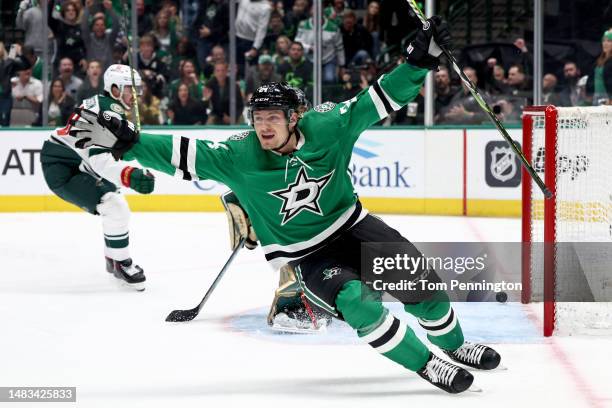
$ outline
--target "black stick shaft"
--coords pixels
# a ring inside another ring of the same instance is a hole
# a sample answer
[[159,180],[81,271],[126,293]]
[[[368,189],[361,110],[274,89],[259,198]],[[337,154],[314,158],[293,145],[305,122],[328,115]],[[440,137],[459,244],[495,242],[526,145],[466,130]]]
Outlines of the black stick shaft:
[[[452,65],[454,70],[459,76],[463,82],[482,109],[489,117],[503,137],[507,141],[514,152],[519,158],[523,166],[544,194],[546,198],[552,198],[552,192],[548,189],[543,181],[528,161],[519,147],[510,136],[505,128],[494,113],[491,108],[478,91],[476,87],[462,71],[453,55],[444,46],[439,47]],[[407,0],[410,6],[423,24],[424,25],[429,24],[419,7],[414,0]],[[524,180],[522,182],[528,182]]]
[[[123,30],[128,42],[128,64],[130,68],[132,87],[133,104],[135,125],[136,125],[136,129],[139,133],[141,127],[140,120],[138,101],[138,96],[135,81],[134,72],[135,68],[134,66],[134,62],[132,58],[132,49],[130,35],[129,37],[128,32],[127,17],[129,13],[128,7],[127,0],[123,0],[123,5],[122,3],[123,11],[123,16],[122,20]],[[132,35],[136,35],[133,32]],[[135,12],[134,10],[131,12]]]
[[198,306],[198,315],[210,296],[213,292],[222,278],[228,268],[240,250],[244,247],[245,238],[242,238],[239,242],[238,246],[235,248],[223,267],[213,282]]

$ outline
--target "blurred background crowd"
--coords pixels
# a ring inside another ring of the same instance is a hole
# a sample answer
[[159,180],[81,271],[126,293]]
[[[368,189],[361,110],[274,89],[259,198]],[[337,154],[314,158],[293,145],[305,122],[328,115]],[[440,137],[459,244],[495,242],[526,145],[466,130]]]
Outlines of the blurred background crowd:
[[[244,108],[256,87],[271,81],[285,81],[304,90],[310,99],[313,91],[313,54],[314,38],[311,0],[236,0],[236,67],[232,70],[229,66],[230,0],[135,0],[135,11],[137,15],[137,56],[135,64],[143,80],[143,92],[139,101],[141,122],[145,125],[221,125],[244,122]],[[42,125],[42,98],[48,98],[48,126],[62,126],[75,106],[103,89],[103,72],[111,64],[128,62],[130,11],[125,16],[121,0],[48,0],[47,10],[36,0],[23,0],[17,3],[2,2],[0,56],[0,125],[5,126]],[[507,123],[519,123],[522,107],[532,103],[534,71],[531,46],[533,38],[533,0],[437,0],[435,10],[449,22],[455,43],[453,49],[467,76],[476,84],[501,120]],[[370,85],[380,75],[402,61],[405,48],[414,35],[418,22],[405,0],[322,0],[321,76],[323,101],[337,102],[349,99]],[[612,94],[612,2],[597,0],[550,0],[545,2],[544,57],[542,88],[543,102],[563,106],[609,105]],[[477,125],[488,121],[453,70],[444,65],[434,75],[434,123],[439,124]],[[383,124],[423,125],[424,91],[414,101],[391,116]],[[230,117],[230,75],[236,77],[236,119]],[[48,64],[48,89],[43,89],[43,64]],[[42,59],[44,47],[48,47],[49,62]]]

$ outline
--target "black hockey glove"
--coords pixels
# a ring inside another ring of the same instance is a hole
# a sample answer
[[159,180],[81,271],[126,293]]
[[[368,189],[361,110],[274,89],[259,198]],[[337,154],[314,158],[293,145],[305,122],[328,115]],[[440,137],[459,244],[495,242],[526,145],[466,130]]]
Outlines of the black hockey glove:
[[427,24],[418,31],[416,37],[409,45],[406,51],[407,57],[407,61],[411,64],[415,66],[432,70],[437,70],[440,63],[439,58],[442,53],[440,46],[447,48],[451,45],[451,37],[449,32],[447,23],[439,16],[434,16],[427,20]]
[[95,145],[103,147],[110,148],[115,159],[120,159],[124,153],[128,151],[139,139],[139,134],[136,130],[134,124],[122,118],[117,114],[111,111],[105,111],[97,113],[83,108],[77,108],[73,117],[70,121],[71,129],[68,133],[79,140],[74,144],[78,148],[86,148]]

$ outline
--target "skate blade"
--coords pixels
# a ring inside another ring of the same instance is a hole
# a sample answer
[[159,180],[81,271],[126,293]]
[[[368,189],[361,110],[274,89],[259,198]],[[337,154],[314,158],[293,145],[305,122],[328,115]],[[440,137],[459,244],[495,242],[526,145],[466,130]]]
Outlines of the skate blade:
[[292,327],[287,327],[274,324],[269,328],[275,331],[282,332],[298,334],[321,334],[327,332],[327,326],[321,326],[317,329],[311,329]]
[[483,390],[482,388],[478,386],[473,383],[466,391],[478,393],[483,392]]
[[122,279],[117,278],[113,275],[111,275],[111,277],[115,283],[119,288],[123,288],[128,289],[134,291],[143,292],[145,289],[145,285],[146,281],[137,283],[131,284],[127,282]]
[[139,292],[143,292],[145,289],[145,282],[141,282],[139,283],[131,284],[125,283],[125,286],[131,289]]
[[499,366],[492,370],[493,371],[507,371],[508,369],[508,367],[504,365],[500,364]]

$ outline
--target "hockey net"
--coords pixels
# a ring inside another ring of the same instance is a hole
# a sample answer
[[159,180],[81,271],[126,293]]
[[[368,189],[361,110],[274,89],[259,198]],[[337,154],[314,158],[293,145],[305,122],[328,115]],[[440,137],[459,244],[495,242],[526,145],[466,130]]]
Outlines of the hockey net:
[[[554,198],[545,200],[543,194],[527,173],[523,171],[523,302],[542,301],[544,306],[544,335],[561,334],[612,334],[612,224],[612,107],[562,108],[548,106],[527,108],[523,116],[523,146],[526,157],[554,194]],[[548,160],[553,154],[556,160]]]

